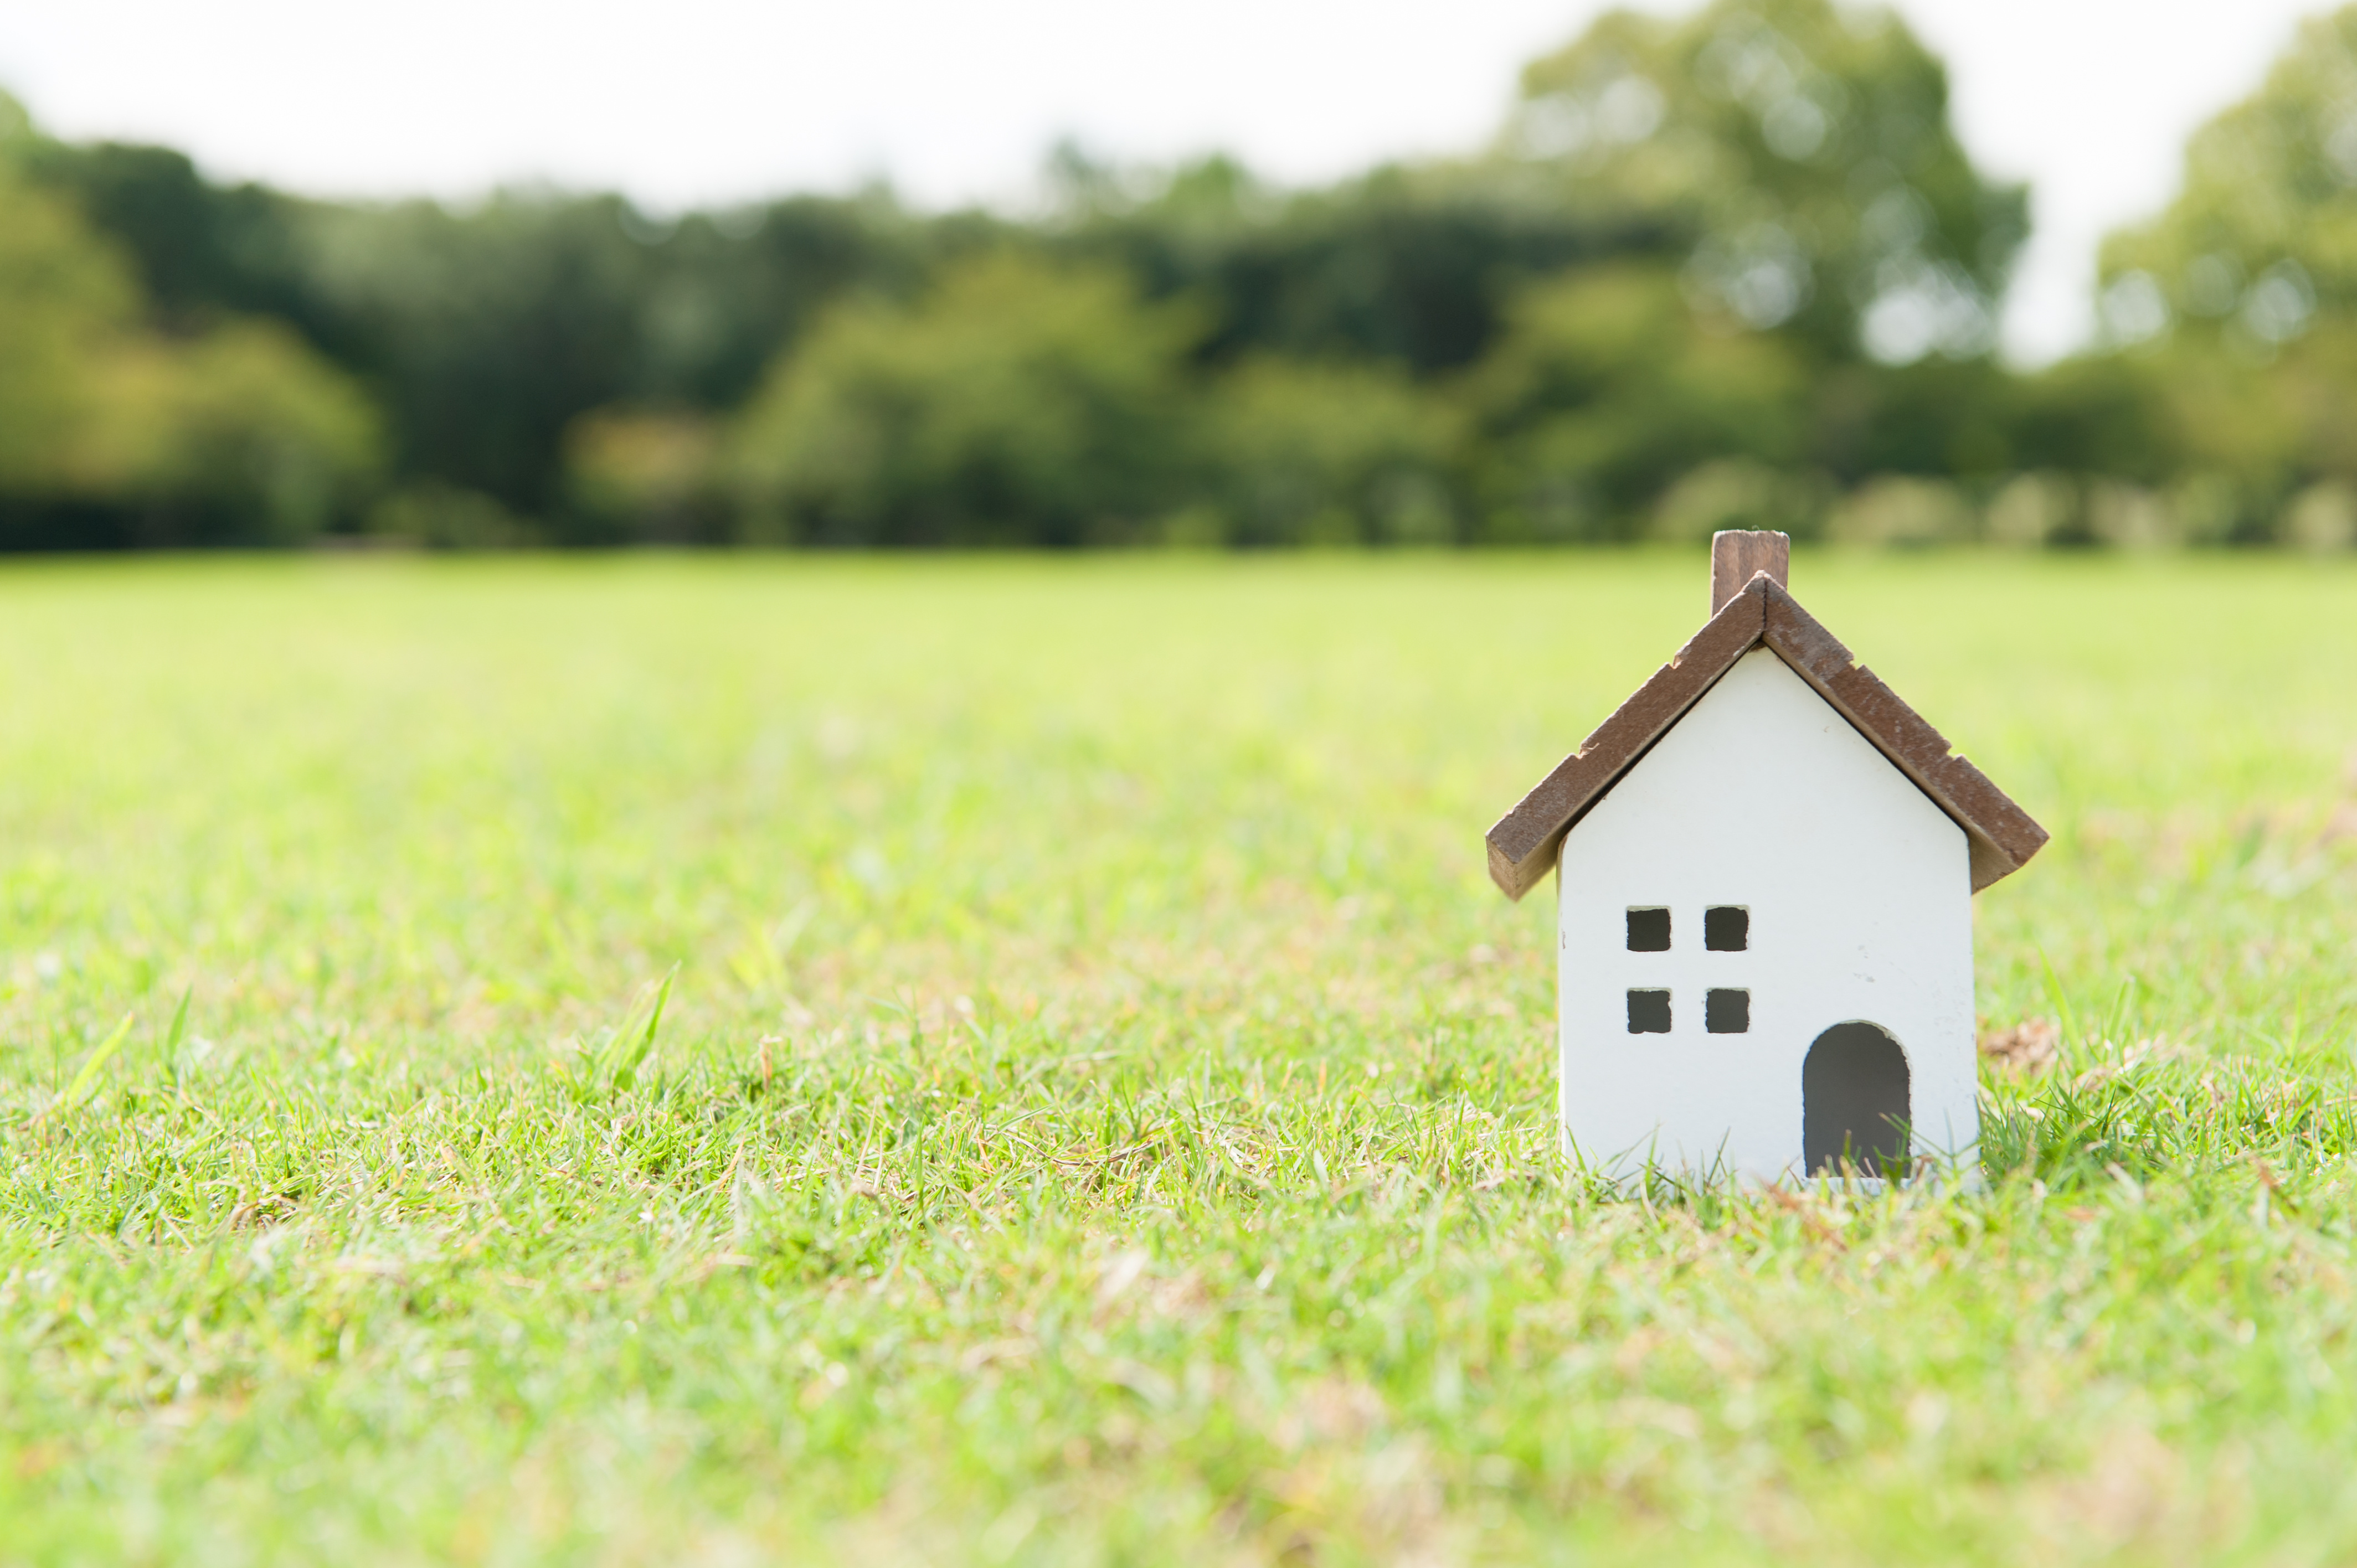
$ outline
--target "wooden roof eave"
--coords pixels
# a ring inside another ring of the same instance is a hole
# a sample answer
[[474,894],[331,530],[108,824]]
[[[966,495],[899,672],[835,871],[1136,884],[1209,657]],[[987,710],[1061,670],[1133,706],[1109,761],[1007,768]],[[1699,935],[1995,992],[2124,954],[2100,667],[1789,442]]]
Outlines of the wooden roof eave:
[[1766,575],[1761,573],[1725,604],[1685,644],[1488,832],[1488,857],[1491,877],[1509,897],[1519,900],[1553,868],[1562,838],[1609,789],[1746,652],[1760,642],[1764,624]]
[[1488,832],[1488,865],[1493,881],[1512,898],[1520,899],[1554,867],[1562,840],[1602,797],[1746,652],[1765,643],[1958,825],[1969,838],[1973,891],[1977,891],[2023,865],[2049,838],[2045,831],[1867,669],[1765,571],[1756,574],[1684,646]]

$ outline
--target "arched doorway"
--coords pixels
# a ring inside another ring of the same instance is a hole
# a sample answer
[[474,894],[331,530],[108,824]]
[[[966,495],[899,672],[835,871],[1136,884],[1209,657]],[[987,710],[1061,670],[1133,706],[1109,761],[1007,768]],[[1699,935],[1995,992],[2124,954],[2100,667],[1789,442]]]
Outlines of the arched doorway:
[[1845,1162],[1871,1176],[1904,1173],[1908,1157],[1907,1124],[1910,1120],[1910,1074],[1904,1051],[1891,1036],[1872,1023],[1853,1020],[1828,1028],[1813,1041],[1803,1065],[1804,1154],[1807,1174],[1838,1173]]

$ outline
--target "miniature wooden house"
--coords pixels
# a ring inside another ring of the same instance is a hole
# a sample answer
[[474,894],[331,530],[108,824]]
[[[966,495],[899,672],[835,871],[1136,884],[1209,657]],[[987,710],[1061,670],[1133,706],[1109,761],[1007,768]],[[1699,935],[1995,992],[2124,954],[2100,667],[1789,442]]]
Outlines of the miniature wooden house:
[[1969,1160],[1978,1138],[1970,896],[2022,865],[2047,840],[2045,832],[1847,651],[1788,593],[1789,543],[1782,533],[1721,533],[1713,540],[1713,616],[1693,639],[1488,832],[1490,873],[1517,899],[1558,867],[1561,1114],[1566,1145],[1577,1158],[1615,1175],[1652,1167],[1687,1176],[1731,1175],[1764,1181],[1849,1170],[1876,1177],[1918,1160]]

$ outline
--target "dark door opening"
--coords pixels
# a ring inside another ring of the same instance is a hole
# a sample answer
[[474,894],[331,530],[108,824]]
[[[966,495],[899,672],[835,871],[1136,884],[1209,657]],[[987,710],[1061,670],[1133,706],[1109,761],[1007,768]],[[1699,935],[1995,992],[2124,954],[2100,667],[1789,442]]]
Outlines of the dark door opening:
[[1910,1120],[1910,1074],[1904,1052],[1892,1036],[1872,1023],[1853,1020],[1827,1029],[1815,1039],[1803,1064],[1804,1154],[1806,1173],[1839,1172],[1845,1165],[1871,1176],[1903,1174],[1908,1159],[1907,1124]]

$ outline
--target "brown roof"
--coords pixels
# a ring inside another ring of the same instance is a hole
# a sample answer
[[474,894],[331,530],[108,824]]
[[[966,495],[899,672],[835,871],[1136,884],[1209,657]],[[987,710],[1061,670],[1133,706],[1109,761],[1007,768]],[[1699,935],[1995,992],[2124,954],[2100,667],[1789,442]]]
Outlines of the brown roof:
[[1765,643],[1964,830],[1970,840],[1972,885],[1975,892],[2019,868],[2047,842],[2047,832],[1871,672],[1763,570],[1733,595],[1687,644],[1487,832],[1491,876],[1510,897],[1520,898],[1554,869],[1558,845],[1573,826],[1744,654]]

